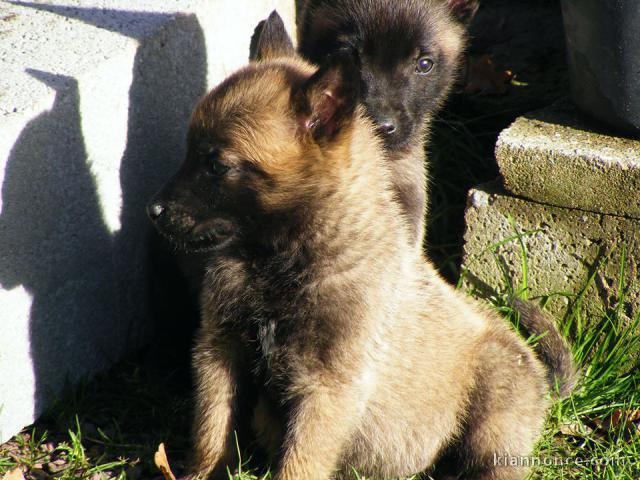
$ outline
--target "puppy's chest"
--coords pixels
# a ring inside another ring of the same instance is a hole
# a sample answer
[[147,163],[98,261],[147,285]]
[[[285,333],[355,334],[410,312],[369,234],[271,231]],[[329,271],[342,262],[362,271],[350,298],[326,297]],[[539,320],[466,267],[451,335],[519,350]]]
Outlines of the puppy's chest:
[[219,285],[219,295],[216,295],[217,305],[210,305],[217,313],[218,321],[224,330],[241,345],[251,368],[254,374],[262,378],[268,378],[286,376],[299,357],[307,355],[314,347],[310,337],[305,334],[311,328],[315,330],[319,328],[318,322],[311,320],[315,317],[312,306],[295,281],[278,281],[271,278],[253,276],[241,285]]
[[321,273],[309,268],[296,268],[284,270],[281,266],[285,262],[270,262],[276,267],[269,269],[259,269],[247,264],[236,261],[211,270],[209,294],[202,297],[210,302],[204,305],[204,315],[209,311],[210,319],[242,348],[247,367],[259,383],[278,385],[284,387],[298,377],[306,375],[309,371],[324,368],[353,333],[352,325],[359,306],[355,286],[345,285],[338,287],[323,282]]
[[311,342],[296,330],[296,325],[301,322],[291,311],[291,305],[283,305],[279,308],[271,302],[267,303],[259,302],[259,307],[246,311],[230,325],[236,337],[241,339],[241,343],[246,350],[248,365],[254,377],[260,384],[279,383],[288,383],[289,379],[303,357],[313,348]]

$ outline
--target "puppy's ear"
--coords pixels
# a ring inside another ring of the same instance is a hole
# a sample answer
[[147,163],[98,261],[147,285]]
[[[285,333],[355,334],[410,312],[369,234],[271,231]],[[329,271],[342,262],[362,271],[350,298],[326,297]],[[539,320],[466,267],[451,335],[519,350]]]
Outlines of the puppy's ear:
[[249,60],[254,61],[272,59],[280,57],[293,56],[295,52],[292,41],[286,30],[283,20],[279,15],[275,9],[267,19],[260,22],[256,27],[253,35],[251,39]]
[[468,25],[474,17],[480,5],[479,0],[446,0],[447,5],[453,14],[459,21],[465,25]]
[[357,105],[359,101],[360,89],[360,78],[357,58],[353,52],[344,50],[329,56],[319,70],[311,76],[293,96],[294,109],[300,126],[304,131],[308,132],[317,140],[323,138],[330,139],[343,127],[351,122]]

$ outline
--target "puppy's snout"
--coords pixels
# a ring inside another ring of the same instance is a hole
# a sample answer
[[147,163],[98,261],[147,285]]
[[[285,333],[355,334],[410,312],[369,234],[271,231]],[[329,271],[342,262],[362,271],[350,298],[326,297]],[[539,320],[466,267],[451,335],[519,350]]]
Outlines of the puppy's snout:
[[166,210],[166,206],[159,201],[152,201],[147,207],[147,213],[151,220],[153,221],[157,220],[163,215]]
[[384,135],[389,135],[393,134],[396,130],[396,126],[395,123],[396,122],[391,119],[385,118],[378,122],[378,124],[377,128],[378,132]]

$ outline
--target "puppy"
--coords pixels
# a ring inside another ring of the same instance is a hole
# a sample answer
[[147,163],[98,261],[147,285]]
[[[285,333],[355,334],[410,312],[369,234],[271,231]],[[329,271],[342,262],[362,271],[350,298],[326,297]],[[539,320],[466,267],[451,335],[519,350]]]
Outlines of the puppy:
[[388,153],[391,177],[395,192],[411,229],[417,248],[422,249],[425,232],[425,215],[427,208],[427,174],[424,144],[430,120],[435,116],[455,81],[465,41],[465,26],[479,8],[476,0],[307,0],[302,8],[298,29],[298,43],[301,54],[316,65],[329,54],[345,48],[356,50],[360,61],[359,75],[362,98],[367,113],[373,121]]
[[193,472],[214,478],[237,461],[234,432],[250,415],[265,448],[271,452],[275,480],[353,478],[354,467],[360,474],[382,479],[407,476],[425,470],[477,480],[523,479],[527,469],[495,463],[495,455],[529,455],[542,426],[547,404],[546,370],[525,344],[501,320],[446,284],[414,248],[414,237],[396,202],[384,145],[358,103],[360,85],[356,60],[346,51],[330,57],[319,70],[293,57],[254,63],[228,78],[200,101],[193,114],[188,137],[188,153],[182,168],[148,206],[148,213],[158,230],[178,247],[207,254],[208,264],[201,296],[202,321],[193,355],[196,390]]

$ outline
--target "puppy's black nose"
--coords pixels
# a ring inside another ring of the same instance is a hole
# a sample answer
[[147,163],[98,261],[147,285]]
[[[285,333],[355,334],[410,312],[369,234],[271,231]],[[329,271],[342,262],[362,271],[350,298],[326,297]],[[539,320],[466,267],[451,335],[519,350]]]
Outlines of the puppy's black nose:
[[164,213],[166,209],[164,205],[162,203],[154,201],[147,206],[147,213],[151,220],[157,220]]
[[384,135],[389,135],[393,134],[396,130],[396,127],[394,123],[391,119],[386,118],[379,120],[377,128],[378,132]]

